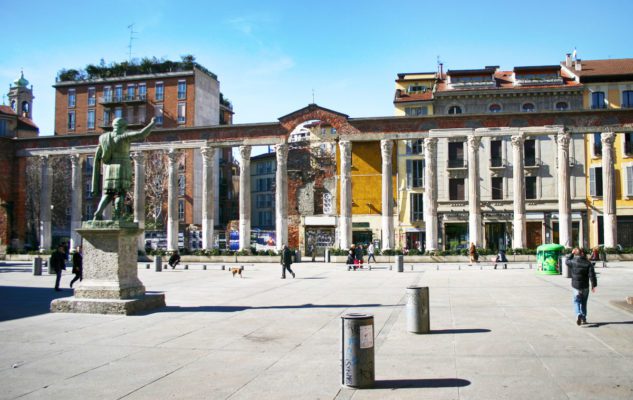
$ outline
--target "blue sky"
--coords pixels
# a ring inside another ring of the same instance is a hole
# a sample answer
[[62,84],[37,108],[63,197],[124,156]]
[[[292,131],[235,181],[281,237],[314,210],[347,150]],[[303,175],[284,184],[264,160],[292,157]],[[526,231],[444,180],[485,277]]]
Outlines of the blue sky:
[[6,85],[4,93],[23,67],[25,76],[35,87],[34,118],[43,135],[53,134],[54,120],[54,79],[61,68],[82,68],[91,63],[121,61],[128,59],[129,25],[134,22],[133,57],[163,57],[175,60],[186,54],[193,54],[201,64],[218,75],[223,93],[234,103],[235,123],[269,122],[311,103],[314,89],[316,103],[354,117],[393,116],[394,80],[398,72],[434,71],[438,55],[447,69],[474,68],[495,64],[510,70],[513,66],[557,64],[576,47],[580,59],[632,58],[633,52],[630,30],[633,2],[627,0],[577,1],[549,1],[533,0],[529,2],[469,1],[423,1],[323,0],[318,2],[290,1],[169,1],[165,0],[105,1],[30,1],[0,0],[3,19],[3,34],[0,40],[0,85]]

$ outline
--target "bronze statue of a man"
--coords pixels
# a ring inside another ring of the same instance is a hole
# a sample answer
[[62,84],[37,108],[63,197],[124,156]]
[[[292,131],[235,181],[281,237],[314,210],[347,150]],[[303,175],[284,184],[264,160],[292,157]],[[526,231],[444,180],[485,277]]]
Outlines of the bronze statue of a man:
[[[150,124],[139,131],[126,131],[127,123],[123,118],[115,118],[112,124],[113,130],[102,134],[99,138],[99,143],[95,154],[92,181],[93,195],[98,196],[103,192],[100,202],[94,216],[94,220],[102,220],[104,210],[110,202],[114,200],[114,207],[113,220],[122,219],[124,215],[124,202],[127,191],[130,189],[132,181],[132,166],[130,158],[130,146],[132,142],[144,140],[150,133],[155,124],[155,118],[151,120]],[[102,163],[103,167],[103,181],[101,177]]]

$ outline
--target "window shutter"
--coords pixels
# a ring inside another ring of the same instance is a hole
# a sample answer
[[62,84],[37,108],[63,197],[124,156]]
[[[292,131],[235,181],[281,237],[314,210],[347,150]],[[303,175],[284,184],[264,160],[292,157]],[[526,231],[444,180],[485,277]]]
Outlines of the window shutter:
[[407,140],[405,141],[406,147],[406,154],[408,155],[412,154],[412,142],[411,140]]
[[626,168],[626,172],[627,192],[627,196],[633,196],[633,166],[627,166]]
[[425,159],[423,159],[422,162],[422,170],[421,174],[422,174],[421,179],[422,185],[421,185],[424,189],[425,185],[425,171],[426,167],[425,163]]
[[406,170],[407,188],[411,188],[412,186],[412,160],[406,160]]
[[409,198],[410,212],[409,220],[412,221],[414,221],[414,194],[412,193]]
[[596,195],[596,169],[594,168],[590,168],[590,174],[589,178],[590,188],[590,195],[595,197]]

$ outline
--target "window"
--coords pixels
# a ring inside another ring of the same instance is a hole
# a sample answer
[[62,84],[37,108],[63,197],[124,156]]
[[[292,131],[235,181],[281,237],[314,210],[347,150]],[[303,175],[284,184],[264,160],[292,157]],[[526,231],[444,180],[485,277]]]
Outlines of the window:
[[96,102],[96,90],[94,87],[90,87],[89,89],[88,87],[88,97],[87,102],[88,100],[88,106],[95,106]]
[[119,102],[123,100],[123,90],[122,85],[117,85],[116,87],[115,85],[114,96],[114,100],[115,102]]
[[492,177],[491,180],[491,196],[493,200],[499,200],[503,199],[503,177]]
[[536,147],[535,145],[536,141],[532,139],[528,140],[525,140],[524,145],[524,155],[525,159],[524,164],[526,166],[535,166],[537,165],[536,154]]
[[154,107],[155,115],[155,121],[156,125],[160,126],[163,125],[163,109],[162,105],[158,105]]
[[186,121],[186,103],[178,103],[178,123],[180,124],[184,124]]
[[464,142],[448,142],[448,164],[449,168],[464,168]]
[[179,100],[185,99],[186,97],[186,81],[182,80],[180,80],[179,82],[178,80],[177,91],[177,95]]
[[121,107],[116,107],[114,110],[114,117],[117,118],[123,118],[123,111]]
[[626,90],[622,92],[622,103],[621,101],[622,108],[633,108],[633,90]]
[[260,178],[256,180],[256,191],[259,192],[269,192],[274,190],[274,178],[270,177],[272,178]]
[[602,109],[606,108],[605,97],[604,92],[594,92],[593,91],[591,99],[592,97],[591,108],[594,109]]
[[596,157],[601,157],[602,155],[601,133],[594,133],[593,136],[593,147],[592,145],[593,152],[593,156]]
[[416,188],[423,187],[424,169],[424,160],[406,160],[407,188]]
[[629,156],[633,154],[633,133],[624,133],[624,154]]
[[68,107],[70,108],[74,108],[76,104],[76,90],[74,89],[69,89],[68,92]]
[[87,204],[85,210],[86,213],[85,220],[89,220],[93,219],[94,215],[94,208],[92,204]]
[[258,208],[271,208],[274,206],[273,203],[273,195],[271,194],[258,194],[256,197],[256,204]]
[[75,116],[75,112],[74,110],[68,112],[67,124],[68,130],[74,130],[75,128],[76,121]]
[[183,174],[179,174],[178,177],[178,195],[180,196],[184,196],[185,194],[185,183],[186,185],[185,175]]
[[557,102],[555,106],[555,109],[558,111],[567,111],[569,108],[569,106],[567,102]]
[[93,172],[94,158],[93,156],[87,156],[85,160],[85,173],[88,175],[92,175]]
[[185,219],[185,200],[183,199],[179,199],[178,202],[178,218],[181,222],[182,221]]
[[138,86],[138,98],[141,100],[146,100],[147,92],[146,84],[144,83],[140,83]]
[[95,110],[93,109],[87,111],[87,129],[95,129]]
[[461,114],[462,112],[462,110],[460,106],[454,105],[448,109],[448,114],[450,115]]
[[162,82],[156,82],[155,85],[155,100],[158,101],[163,101],[164,99],[164,86]]
[[633,164],[624,165],[625,171],[626,187],[625,194],[628,198],[629,197],[633,196]]
[[603,195],[602,169],[602,167],[591,167],[589,170],[590,174],[589,178],[590,188],[590,195],[594,197],[602,197]]
[[0,136],[7,136],[9,132],[8,131],[8,125],[7,120],[0,119]]
[[85,195],[86,199],[91,199],[92,197],[92,187],[91,183],[86,183],[85,186]]
[[408,155],[421,154],[423,153],[423,139],[419,139],[417,140],[409,140],[405,141],[406,150],[406,154]]
[[15,100],[12,100],[11,102],[11,106],[12,110],[16,112],[17,114],[17,104]]
[[449,181],[449,200],[465,200],[465,193],[464,189],[465,187],[464,182],[465,182],[464,178],[450,178]]
[[110,110],[104,110],[103,113],[103,126],[107,126],[110,125],[111,121],[112,115]]
[[523,103],[521,111],[524,112],[534,112],[536,109],[535,105],[532,103]]
[[537,192],[536,177],[525,177],[525,193],[526,199],[536,199],[537,197]]
[[423,194],[417,193],[413,193],[410,195],[411,205],[411,213],[410,217],[411,221],[422,221],[424,217],[423,204]]
[[259,226],[273,226],[273,213],[269,211],[259,211],[258,214],[258,218]]
[[29,114],[29,104],[27,101],[23,101],[21,105],[21,114],[24,116],[28,116]]
[[489,112],[494,113],[502,112],[501,111],[502,107],[498,104],[493,104],[489,106]]
[[405,107],[405,115],[408,116],[414,116],[427,115],[428,112],[426,107]]
[[502,152],[502,140],[491,140],[490,153],[490,161],[492,167],[500,167],[503,165]]
[[111,102],[112,100],[112,91],[111,87],[107,86],[103,88],[103,101],[106,102]]
[[129,100],[134,100],[135,98],[135,85],[133,84],[129,84],[127,87],[126,95],[126,99]]
[[261,162],[257,163],[255,170],[256,175],[260,175],[271,174],[275,172],[275,162],[271,161],[269,162]]
[[409,85],[407,89],[407,92],[410,93],[423,93],[427,91],[427,87],[424,85],[420,85],[414,84],[416,85]]
[[323,214],[331,214],[332,212],[332,194],[328,192],[324,192],[326,193],[323,193]]

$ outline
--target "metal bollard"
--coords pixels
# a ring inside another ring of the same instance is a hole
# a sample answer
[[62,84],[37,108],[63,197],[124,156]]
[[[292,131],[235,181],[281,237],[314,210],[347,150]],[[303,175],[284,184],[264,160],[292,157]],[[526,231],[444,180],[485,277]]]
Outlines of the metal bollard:
[[368,264],[368,270],[372,270],[371,264]]
[[436,265],[436,270],[440,271],[439,270],[439,265]]
[[146,265],[146,269],[150,269],[150,263],[147,263]]
[[396,262],[397,272],[404,272],[403,256],[401,255],[396,255]]
[[389,268],[390,271],[391,269],[392,271],[393,267],[390,263]]
[[51,263],[46,260],[43,261],[45,267],[47,267],[47,271],[49,275],[54,275],[55,273],[55,272],[52,267]]
[[189,269],[189,265],[186,264],[184,267],[185,270],[188,270]]
[[412,265],[410,265],[410,270],[413,271],[414,270],[414,266]]
[[353,313],[341,315],[342,339],[342,348],[341,383],[343,386],[355,388],[368,388],[373,386],[375,382],[374,349],[374,326],[373,315],[369,314]]
[[429,287],[419,287],[409,286],[406,291],[407,297],[406,309],[407,319],[407,331],[413,333],[430,333],[430,327],[429,296]]
[[162,270],[162,258],[159,256],[155,256],[154,261],[155,271],[157,272],[161,272]]
[[225,265],[222,265],[221,268],[221,270],[225,270]]
[[203,265],[203,270],[207,270],[207,266],[205,265]]
[[33,274],[35,276],[41,276],[42,274],[42,259],[39,257],[34,257],[33,262],[32,260]]
[[566,261],[568,257],[566,256],[561,256],[561,275],[566,278],[571,278],[571,269],[567,266]]

